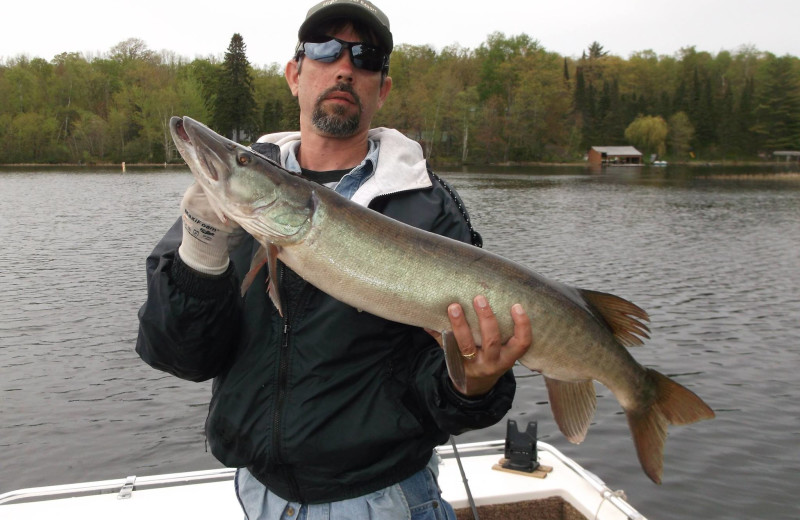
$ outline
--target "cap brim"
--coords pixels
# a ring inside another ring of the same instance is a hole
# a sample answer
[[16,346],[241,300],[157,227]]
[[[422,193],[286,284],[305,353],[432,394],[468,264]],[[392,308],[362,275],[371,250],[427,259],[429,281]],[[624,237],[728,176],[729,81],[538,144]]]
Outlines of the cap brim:
[[344,3],[335,3],[319,9],[312,14],[308,16],[299,29],[298,34],[299,41],[305,41],[310,37],[315,35],[314,32],[315,28],[327,20],[340,18],[357,20],[372,28],[378,38],[378,42],[385,51],[389,53],[393,50],[393,40],[392,35],[388,27],[384,24],[375,16],[365,11],[363,7],[356,5]]

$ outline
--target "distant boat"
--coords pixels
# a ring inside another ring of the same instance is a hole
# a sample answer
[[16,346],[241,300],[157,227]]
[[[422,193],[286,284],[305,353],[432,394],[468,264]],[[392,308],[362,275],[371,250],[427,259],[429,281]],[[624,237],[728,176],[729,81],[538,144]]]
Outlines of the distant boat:
[[658,161],[653,161],[652,165],[655,166],[659,166],[663,167],[668,165],[667,161],[663,160],[656,160]]

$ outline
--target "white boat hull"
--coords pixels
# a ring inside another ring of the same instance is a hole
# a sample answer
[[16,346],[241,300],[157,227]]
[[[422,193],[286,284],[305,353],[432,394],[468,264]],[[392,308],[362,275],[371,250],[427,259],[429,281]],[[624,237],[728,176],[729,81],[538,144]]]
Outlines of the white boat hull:
[[[241,518],[242,512],[233,488],[234,469],[221,469],[75,484],[26,489],[0,494],[0,518],[7,520],[25,520],[50,518],[90,520],[100,519],[131,520],[170,518],[190,518],[194,520]],[[562,499],[587,518],[602,520],[645,519],[636,510],[595,476],[548,444],[538,442],[539,463],[554,468],[544,479],[491,469],[502,458],[504,442],[464,444],[458,447],[463,468],[476,506],[480,508],[557,497]],[[457,509],[471,508],[457,460],[451,448],[442,446],[439,450],[443,460],[439,467],[439,483],[444,497]]]

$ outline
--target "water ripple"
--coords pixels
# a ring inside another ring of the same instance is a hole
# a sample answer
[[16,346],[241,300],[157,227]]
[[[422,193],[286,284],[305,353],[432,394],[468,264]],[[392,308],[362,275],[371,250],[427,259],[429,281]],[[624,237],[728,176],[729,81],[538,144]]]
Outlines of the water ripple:
[[[718,412],[715,420],[671,429],[665,456],[664,485],[654,488],[641,472],[621,410],[611,394],[598,383],[598,411],[583,445],[569,446],[553,424],[542,378],[519,367],[517,397],[509,416],[520,422],[537,418],[541,439],[550,441],[615,487],[625,489],[632,502],[651,518],[793,518],[800,515],[790,488],[800,470],[800,413],[796,367],[800,366],[800,271],[800,185],[789,182],[736,183],[632,174],[591,176],[578,170],[541,174],[443,174],[461,193],[487,248],[570,285],[606,291],[631,299],[651,313],[652,340],[631,352],[643,364],[667,373],[702,396]],[[31,486],[218,467],[206,450],[203,430],[210,385],[188,383],[146,367],[134,353],[138,309],[145,297],[144,258],[177,216],[181,195],[191,181],[189,173],[164,171],[142,174],[0,173],[0,218],[11,232],[9,247],[0,248],[0,417],[0,445],[4,452],[0,473],[0,491]],[[464,441],[502,437],[506,428],[504,424],[462,436]]]

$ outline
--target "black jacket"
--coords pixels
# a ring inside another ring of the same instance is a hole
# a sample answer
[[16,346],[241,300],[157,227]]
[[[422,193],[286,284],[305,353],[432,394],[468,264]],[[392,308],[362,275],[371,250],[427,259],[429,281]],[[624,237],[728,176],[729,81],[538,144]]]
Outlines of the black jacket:
[[[335,501],[362,495],[403,480],[426,466],[434,447],[447,441],[448,436],[497,423],[510,407],[516,386],[509,370],[488,395],[476,400],[466,399],[451,388],[440,346],[423,330],[383,319],[343,304],[302,280],[285,266],[280,266],[279,277],[285,317],[279,315],[266,294],[264,269],[243,298],[239,297],[239,284],[258,245],[251,237],[231,253],[231,266],[222,277],[206,277],[183,265],[176,251],[182,238],[180,221],[175,224],[147,259],[148,297],[139,314],[140,327],[136,350],[149,365],[193,382],[215,378],[205,433],[214,456],[228,467],[247,467],[262,483],[284,499],[309,503]],[[471,229],[458,202],[439,179],[431,176],[431,187],[406,191],[376,198],[369,206],[393,218],[426,230],[469,242]]]

